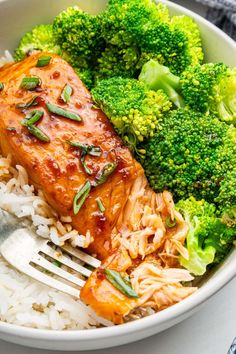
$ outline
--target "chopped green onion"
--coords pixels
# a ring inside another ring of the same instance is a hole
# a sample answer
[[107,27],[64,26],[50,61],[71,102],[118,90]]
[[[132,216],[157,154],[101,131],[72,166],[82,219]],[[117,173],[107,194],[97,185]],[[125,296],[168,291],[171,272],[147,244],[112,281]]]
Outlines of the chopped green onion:
[[21,121],[21,125],[28,127],[28,126],[32,126],[34,124],[43,116],[44,112],[37,110],[35,110],[27,114],[23,120]]
[[100,156],[101,154],[101,149],[99,146],[95,146],[86,144],[83,144],[79,142],[75,142],[67,140],[66,142],[70,145],[77,148],[81,149],[81,155],[80,160],[85,171],[88,175],[92,175],[92,172],[87,165],[85,161],[85,156],[87,155],[96,156]]
[[37,127],[33,125],[29,126],[27,126],[29,132],[33,135],[38,139],[41,141],[46,142],[50,142],[50,140],[48,136],[40,129]]
[[170,228],[174,227],[175,225],[176,227],[176,220],[175,218],[172,222],[171,218],[167,218],[165,221],[166,225]]
[[89,270],[94,271],[94,267],[89,264],[86,264],[83,266]]
[[133,298],[139,298],[138,294],[133,290],[131,286],[127,281],[127,279],[125,279],[121,276],[120,272],[118,272],[114,270],[109,269],[105,269],[105,274],[108,281],[117,289],[122,293],[128,297]]
[[89,154],[89,155],[98,157],[102,155],[101,154],[102,152],[100,147],[98,146],[92,146],[92,145],[88,147],[88,151],[87,154]]
[[83,185],[75,196],[74,198],[73,205],[73,211],[75,215],[79,212],[81,208],[88,196],[91,190],[91,185],[89,181],[86,181],[84,185]]
[[86,157],[84,155],[80,160],[83,167],[85,171],[88,175],[92,175],[92,171],[91,170],[87,165],[84,158]]
[[68,140],[66,140],[66,144],[67,143],[72,146],[75,147],[82,149],[82,150],[87,149],[87,145],[86,144],[78,143],[80,142],[75,142]]
[[6,130],[11,131],[16,131],[16,128],[14,127],[9,127],[7,128],[6,129]]
[[54,265],[60,268],[62,265],[62,264],[60,261],[56,260],[55,260],[51,263]]
[[102,212],[100,213],[104,213],[105,212],[105,208],[102,202],[101,198],[98,197],[96,200],[100,211]]
[[103,168],[99,176],[96,177],[96,179],[95,186],[100,185],[106,182],[108,177],[113,173],[117,166],[117,163],[107,163]]
[[93,156],[101,156],[101,154],[102,152],[100,147],[98,146],[91,145],[85,144],[83,144],[79,142],[74,142],[69,140],[65,141],[70,145],[74,147],[80,148],[84,153]]
[[1,92],[4,88],[4,85],[1,81],[0,83],[0,90]]
[[66,118],[77,121],[81,121],[82,119],[79,115],[64,109],[55,105],[51,104],[47,103],[49,104],[46,104],[47,108],[49,112],[53,113]]
[[34,96],[29,102],[25,103],[20,103],[16,105],[16,108],[23,109],[27,109],[31,107],[32,106],[37,106],[38,104],[39,103],[34,101],[36,100],[38,96]]
[[20,86],[22,88],[26,90],[32,90],[39,86],[40,86],[41,82],[41,80],[37,77],[27,77],[23,78],[21,83]]
[[43,67],[47,66],[50,62],[52,57],[47,55],[44,55],[40,57],[37,62],[36,67]]
[[68,84],[66,84],[62,92],[61,97],[64,102],[67,103],[70,101],[70,97],[71,97],[73,91],[72,87]]

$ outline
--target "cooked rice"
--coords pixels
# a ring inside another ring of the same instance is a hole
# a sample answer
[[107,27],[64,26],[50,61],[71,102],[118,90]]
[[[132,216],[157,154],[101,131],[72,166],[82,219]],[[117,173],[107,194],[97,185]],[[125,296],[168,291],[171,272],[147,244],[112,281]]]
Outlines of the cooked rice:
[[44,329],[64,330],[73,329],[80,329],[93,328],[99,324],[93,315],[85,305],[80,301],[75,299],[68,295],[59,292],[41,284],[27,276],[20,273],[13,269],[0,257],[0,320],[11,323],[23,326]]

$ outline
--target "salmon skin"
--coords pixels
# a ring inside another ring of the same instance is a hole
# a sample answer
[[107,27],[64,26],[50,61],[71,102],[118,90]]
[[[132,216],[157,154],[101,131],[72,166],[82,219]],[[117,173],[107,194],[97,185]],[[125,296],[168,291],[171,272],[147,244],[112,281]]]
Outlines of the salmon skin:
[[[47,200],[60,215],[71,215],[73,227],[85,236],[89,232],[94,241],[90,247],[90,252],[95,253],[101,259],[107,258],[111,251],[111,233],[128,199],[133,182],[143,171],[139,164],[135,161],[130,152],[115,132],[109,121],[102,111],[95,106],[88,91],[72,68],[62,59],[56,55],[44,53],[40,53],[27,57],[24,61],[3,67],[0,71],[0,82],[4,83],[4,88],[0,93],[0,145],[2,152],[5,156],[10,153],[13,157],[13,161],[25,167],[29,175],[31,183],[42,190]],[[115,163],[117,167],[104,184],[92,189],[86,201],[77,215],[73,214],[73,202],[76,194],[87,180],[93,182],[107,163]],[[44,113],[37,125],[50,139],[49,143],[42,142],[32,135],[21,123],[26,114],[37,109]],[[72,147],[67,142],[67,140],[100,147],[102,156],[85,156],[86,164],[91,172],[91,176],[86,173],[80,161],[81,153],[80,149]],[[46,106],[47,102],[77,114],[82,118],[81,122],[68,119],[49,112]],[[40,79],[41,85],[32,91],[26,90],[19,87],[24,77],[35,77]],[[68,103],[64,103],[61,98],[62,91],[67,83],[72,89],[72,94]],[[52,59],[46,67],[36,67],[37,61],[43,54],[50,55]],[[37,106],[30,107],[24,111],[15,106],[29,102],[37,95]],[[102,201],[105,210],[102,214],[98,207],[97,198]]]

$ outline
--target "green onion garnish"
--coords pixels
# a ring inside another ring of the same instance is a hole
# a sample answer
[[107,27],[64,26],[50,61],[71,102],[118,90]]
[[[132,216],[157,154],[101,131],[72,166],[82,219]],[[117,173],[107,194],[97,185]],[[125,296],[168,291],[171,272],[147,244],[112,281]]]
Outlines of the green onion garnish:
[[66,118],[77,121],[81,121],[82,119],[79,115],[64,109],[55,105],[51,104],[47,103],[49,104],[46,104],[47,108],[49,112],[53,113]]
[[29,132],[33,135],[38,139],[43,142],[50,142],[50,140],[48,136],[40,129],[37,127],[33,125],[29,126],[27,126]]
[[133,298],[139,298],[138,294],[132,289],[130,282],[127,281],[127,278],[123,278],[120,273],[114,270],[109,269],[105,269],[105,274],[108,281],[117,289],[122,293],[128,297]]
[[107,163],[103,168],[100,174],[96,177],[95,186],[100,185],[106,182],[108,177],[113,173],[117,166],[117,163]]
[[91,185],[89,181],[86,181],[84,185],[83,185],[75,196],[74,198],[73,205],[73,211],[75,215],[79,212],[81,208],[88,196],[91,190]]
[[16,105],[16,108],[21,109],[27,109],[31,107],[32,106],[36,106],[38,105],[38,101],[37,103],[36,100],[38,96],[34,96],[29,102],[25,103],[20,103]]
[[167,218],[165,221],[166,225],[170,228],[171,228],[175,226],[176,226],[176,222],[175,218],[172,222],[171,218]]
[[54,265],[60,268],[62,265],[62,264],[60,261],[56,260],[55,260],[51,263]]
[[15,127],[9,127],[5,129],[9,131],[14,131],[15,133],[16,129]]
[[42,67],[46,66],[50,63],[51,59],[51,57],[52,56],[44,55],[40,57],[37,62],[36,67]]
[[89,155],[98,157],[102,155],[101,154],[102,152],[100,147],[98,146],[94,146],[90,145],[92,146],[88,146],[87,154],[89,154]]
[[101,156],[101,154],[102,152],[100,147],[98,146],[91,145],[85,144],[83,144],[79,142],[74,142],[69,140],[65,141],[70,145],[74,147],[76,147],[80,149],[86,154],[93,156]]
[[1,92],[4,88],[4,85],[1,81],[0,83],[0,90]]
[[85,161],[85,156],[82,156],[80,160],[85,172],[89,175],[92,175],[93,172],[91,170],[87,165]]
[[70,101],[70,97],[71,97],[73,91],[72,87],[68,84],[66,84],[63,90],[61,95],[61,99],[66,103],[68,103]]
[[28,127],[33,125],[34,124],[43,116],[44,112],[37,110],[35,110],[27,114],[23,120],[21,121],[21,125]]
[[39,86],[40,86],[41,82],[41,80],[37,77],[27,77],[23,78],[21,83],[20,86],[22,88],[26,90],[32,90]]
[[102,213],[106,212],[105,211],[105,208],[102,202],[101,198],[97,197],[99,198],[96,198],[96,201],[98,205],[99,209],[101,212]]
[[100,156],[102,152],[101,153],[101,148],[98,146],[83,144],[79,142],[75,142],[67,140],[66,142],[70,145],[74,147],[78,148],[81,150],[81,154],[80,159],[82,165],[85,171],[88,175],[92,175],[92,172],[87,165],[85,161],[85,156],[87,155],[96,156]]

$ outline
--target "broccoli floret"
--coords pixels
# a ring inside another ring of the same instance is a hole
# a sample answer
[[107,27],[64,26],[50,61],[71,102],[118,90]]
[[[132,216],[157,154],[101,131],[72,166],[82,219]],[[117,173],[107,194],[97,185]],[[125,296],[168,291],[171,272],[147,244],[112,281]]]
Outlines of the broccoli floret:
[[14,57],[16,61],[22,60],[29,54],[35,50],[45,51],[54,53],[62,56],[62,51],[60,47],[56,42],[55,37],[53,31],[52,25],[47,24],[45,25],[39,25],[35,27],[32,31],[25,34],[22,38],[18,47],[15,51]]
[[202,47],[202,43],[200,31],[197,25],[192,18],[183,15],[181,16],[175,16],[171,18],[171,28],[175,30],[179,30],[185,34],[188,40],[187,42],[189,54],[191,57],[191,66],[194,66],[203,62],[204,55]]
[[180,90],[180,78],[172,73],[171,73],[169,68],[165,66],[159,64],[159,62],[155,60],[151,60],[145,63],[139,76],[139,80],[143,82],[152,90],[157,90],[162,89],[166,93],[169,98],[177,107],[181,107],[184,105]]
[[87,88],[89,90],[91,90],[93,88],[94,84],[94,71],[91,69],[86,69],[74,68],[75,71],[81,80]]
[[[160,23],[160,24],[157,23],[147,30],[142,29],[139,35],[138,30],[137,32],[136,40],[140,42],[141,51],[147,59],[155,59],[159,61],[169,67],[172,72],[178,75],[184,71],[191,63],[191,58],[188,52],[188,46],[187,39],[183,32],[176,30],[171,30],[170,26],[165,24]],[[141,58],[142,62],[144,60]]]
[[104,45],[101,33],[100,16],[93,16],[83,11],[76,6],[74,7],[70,7],[66,10],[60,13],[55,19],[53,23],[53,27],[56,39],[60,46],[65,51],[71,56],[76,58],[80,58],[81,61],[89,62],[94,62],[99,55],[102,50]]
[[189,229],[186,240],[186,244],[189,254],[189,259],[185,259],[181,255],[180,260],[180,264],[195,275],[200,275],[204,274],[208,265],[212,263],[219,263],[224,258],[231,248],[236,235],[236,229],[229,228],[223,223],[221,218],[217,217],[215,206],[206,202],[205,200],[197,201],[192,197],[186,200],[182,200],[177,203],[176,208],[180,211],[188,225]]
[[133,45],[134,39],[131,31],[125,27],[127,26],[123,21],[127,18],[132,17],[136,10],[135,18],[139,20],[139,26],[141,21],[143,26],[147,21],[161,21],[164,23],[168,23],[170,20],[169,11],[167,6],[162,4],[157,4],[153,1],[147,0],[109,0],[107,7],[101,17],[102,25],[102,33],[105,40],[107,44],[116,46],[120,48],[127,46]]
[[182,107],[185,105],[198,112],[206,114],[213,114],[227,123],[236,125],[236,69],[232,69],[221,63],[215,64],[211,63],[188,68],[180,77],[173,74],[168,67],[161,65],[157,60],[149,60],[143,67],[138,79],[142,81],[152,90],[163,89],[173,103],[178,107]]
[[[236,169],[229,168],[229,169],[222,178],[222,180],[220,186],[220,190],[219,194],[215,199],[215,203],[216,201],[220,208],[221,207],[229,207],[233,205],[236,205]],[[235,167],[236,160],[235,162],[235,159],[231,161],[233,162]],[[235,154],[236,153],[236,149],[234,148],[233,150]],[[221,162],[224,163],[224,161]]]
[[222,213],[222,222],[226,225],[231,228],[234,228],[236,231],[236,205],[231,205],[233,206],[227,207],[225,208]]
[[[128,2],[128,9],[122,23],[126,30],[132,37],[135,42],[140,47],[141,57],[140,59],[143,64],[144,58],[149,59],[153,58],[157,59],[161,62],[170,67],[173,72],[180,73],[189,65],[191,64],[191,58],[188,52],[188,39],[184,32],[183,32],[178,29],[172,29],[169,21],[165,13],[163,14],[163,4],[160,9],[154,2],[147,1],[142,1],[132,0]],[[140,62],[137,66],[140,67]]]
[[148,90],[144,84],[134,79],[127,79],[119,77],[114,77],[109,79],[100,81],[96,87],[92,91],[92,97],[106,114],[111,121],[118,133],[124,140],[130,148],[135,148],[137,141],[142,141],[146,138],[153,136],[153,134],[157,128],[159,121],[163,118],[163,113],[169,111],[171,107],[171,103],[162,91],[154,91]]
[[138,53],[136,47],[130,47],[121,49],[115,46],[109,46],[107,47],[98,60],[98,65],[96,69],[96,81],[97,81],[115,76],[125,77],[130,78],[134,76],[136,71],[135,67],[138,59]]
[[[140,69],[145,62],[151,59],[156,59],[161,63],[169,66],[174,73],[179,74],[189,66],[195,64],[198,56],[199,62],[202,60],[202,55],[200,41],[200,35],[196,24],[190,19],[183,17],[177,17],[171,22],[167,6],[163,4],[156,5],[154,1],[146,0],[120,0],[114,1],[109,1],[108,6],[102,17],[102,32],[107,43],[122,48],[129,46],[136,46],[140,53],[140,59],[137,64],[136,68]],[[198,45],[198,51],[193,49],[194,45]]]
[[122,23],[123,20],[126,15],[128,7],[127,6],[127,1],[119,0],[115,1],[109,0],[106,10],[102,13],[101,17],[102,35],[108,45],[116,46],[121,49],[128,46],[133,45],[133,41],[132,37],[125,29]]
[[201,66],[199,65],[188,69],[182,76],[180,82],[182,92],[185,102],[193,109],[204,113],[209,112],[217,114],[220,119],[230,124],[236,124],[236,69],[232,69],[221,63],[213,64],[212,62]]
[[236,205],[234,192],[235,180],[230,176],[236,164],[236,130],[233,126],[229,126],[213,116],[208,116],[186,109],[178,109],[167,114],[159,125],[159,129],[155,134],[153,138],[139,146],[145,153],[144,157],[140,159],[150,183],[153,188],[158,192],[166,189],[170,189],[176,200],[187,198],[191,196],[220,204],[222,208],[227,206],[228,201]]

